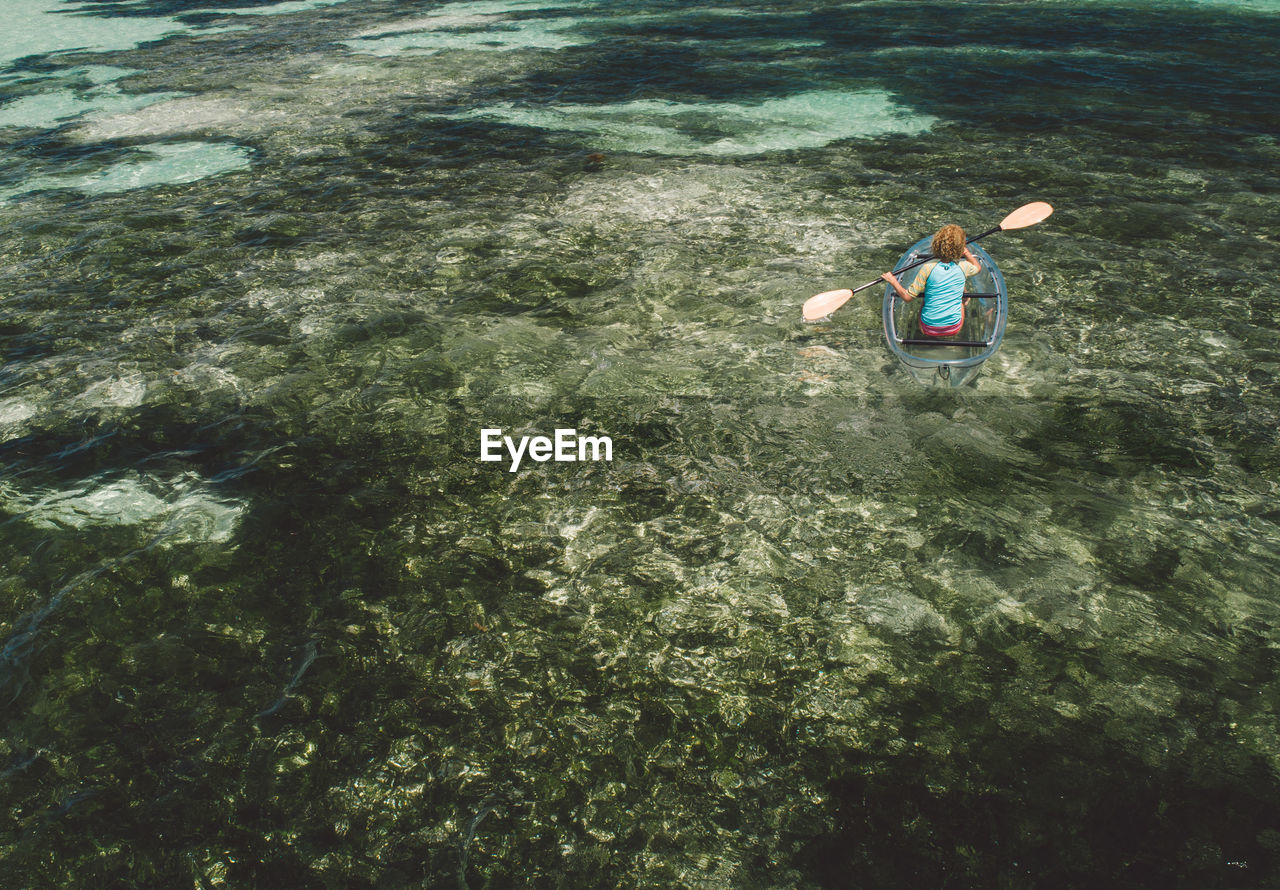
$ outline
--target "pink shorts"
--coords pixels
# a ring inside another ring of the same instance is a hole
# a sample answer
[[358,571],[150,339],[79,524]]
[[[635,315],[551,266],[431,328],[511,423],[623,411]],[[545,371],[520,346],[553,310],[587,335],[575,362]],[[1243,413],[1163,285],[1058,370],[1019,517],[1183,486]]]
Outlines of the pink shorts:
[[964,324],[963,317],[953,325],[942,327],[934,327],[921,322],[920,329],[925,335],[937,337],[949,336],[958,333],[962,328]]

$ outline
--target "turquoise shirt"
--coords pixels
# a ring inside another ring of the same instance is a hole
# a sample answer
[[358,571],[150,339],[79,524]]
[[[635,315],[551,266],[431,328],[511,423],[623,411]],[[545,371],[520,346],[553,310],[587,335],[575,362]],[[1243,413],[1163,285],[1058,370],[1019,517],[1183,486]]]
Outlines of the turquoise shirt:
[[963,260],[957,263],[937,261],[924,267],[909,290],[915,296],[923,289],[924,301],[919,318],[922,323],[931,327],[947,327],[958,323],[963,317],[962,302],[967,275],[976,274],[978,270],[973,264]]

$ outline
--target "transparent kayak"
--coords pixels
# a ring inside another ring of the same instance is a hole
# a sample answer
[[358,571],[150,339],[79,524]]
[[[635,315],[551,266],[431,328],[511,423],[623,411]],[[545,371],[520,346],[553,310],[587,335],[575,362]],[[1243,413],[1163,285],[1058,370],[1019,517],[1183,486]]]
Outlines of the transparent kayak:
[[[974,381],[985,361],[997,351],[1003,339],[1008,309],[1006,285],[998,266],[978,244],[969,244],[970,249],[981,262],[980,272],[966,280],[966,297],[965,324],[959,333],[948,337],[930,337],[920,332],[917,317],[924,300],[917,298],[907,303],[886,283],[883,307],[883,324],[889,349],[916,380],[928,385],[958,387]],[[895,265],[895,273],[905,289],[911,285],[924,266],[898,273],[900,269],[929,254],[932,235],[914,244]]]

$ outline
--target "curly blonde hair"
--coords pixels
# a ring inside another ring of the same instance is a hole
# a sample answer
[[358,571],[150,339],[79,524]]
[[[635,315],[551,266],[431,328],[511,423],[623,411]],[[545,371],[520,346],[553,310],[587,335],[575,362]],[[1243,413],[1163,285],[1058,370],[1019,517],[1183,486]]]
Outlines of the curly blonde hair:
[[949,224],[942,227],[932,239],[931,248],[933,254],[940,259],[947,262],[957,262],[963,257],[966,246],[966,240],[964,231],[959,225]]

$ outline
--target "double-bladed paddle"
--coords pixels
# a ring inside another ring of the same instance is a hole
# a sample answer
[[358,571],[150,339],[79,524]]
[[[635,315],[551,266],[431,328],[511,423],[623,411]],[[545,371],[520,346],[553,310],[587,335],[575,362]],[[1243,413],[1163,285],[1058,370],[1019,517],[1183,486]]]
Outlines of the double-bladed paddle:
[[[882,283],[882,279],[878,279],[853,289],[839,289],[818,294],[806,301],[803,307],[803,317],[806,322],[816,321],[829,315],[839,308],[858,292]],[[1028,227],[1043,221],[1053,212],[1053,208],[1046,202],[1034,202],[1023,206],[1012,212],[997,226],[967,239],[967,243],[972,243],[995,232]],[[895,271],[897,273],[911,269],[931,260],[932,256],[925,256]]]

